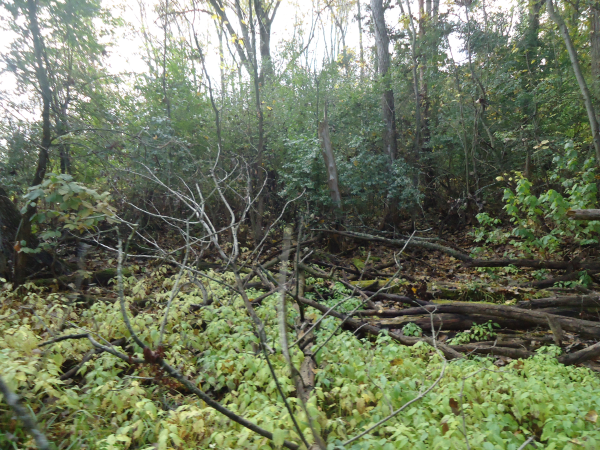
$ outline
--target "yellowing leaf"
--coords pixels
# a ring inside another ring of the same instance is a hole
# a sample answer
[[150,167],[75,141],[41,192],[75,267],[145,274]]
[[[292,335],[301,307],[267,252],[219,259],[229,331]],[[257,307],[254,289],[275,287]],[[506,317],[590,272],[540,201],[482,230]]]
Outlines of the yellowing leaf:
[[273,442],[275,446],[279,446],[283,445],[285,438],[285,434],[286,434],[285,430],[278,429],[273,432]]
[[585,420],[592,423],[596,423],[598,418],[598,414],[596,411],[592,410],[588,412],[585,417]]
[[364,399],[360,398],[357,402],[356,408],[359,413],[362,414],[366,411],[365,410],[366,407]]

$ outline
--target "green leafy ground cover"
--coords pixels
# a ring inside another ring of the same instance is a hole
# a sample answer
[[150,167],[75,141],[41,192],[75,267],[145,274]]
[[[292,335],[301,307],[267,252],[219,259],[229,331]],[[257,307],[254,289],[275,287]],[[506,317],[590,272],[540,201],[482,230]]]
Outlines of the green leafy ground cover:
[[[213,281],[208,287],[215,303],[193,311],[192,305],[202,303],[202,293],[194,289],[178,295],[170,314],[165,339],[167,360],[230,409],[276,434],[275,444],[230,422],[149,365],[133,366],[105,352],[92,358],[76,377],[62,382],[59,377],[93,349],[87,340],[66,340],[41,349],[38,345],[51,337],[87,331],[108,341],[128,336],[117,302],[98,302],[86,309],[71,304],[59,293],[49,293],[33,286],[17,293],[6,283],[0,293],[0,368],[9,386],[23,397],[50,438],[60,449],[132,449],[277,448],[284,438],[300,442],[260,351],[257,338],[239,298]],[[361,449],[467,449],[465,431],[471,449],[517,449],[532,434],[545,449],[594,449],[600,446],[596,411],[600,411],[600,378],[588,369],[561,365],[552,357],[557,348],[546,347],[530,360],[515,361],[500,369],[491,360],[479,357],[449,362],[442,380],[428,395],[372,433],[346,448]],[[430,386],[440,374],[444,362],[433,348],[424,344],[410,347],[399,346],[384,335],[375,340],[360,340],[348,332],[339,332],[319,354],[315,391],[308,408],[331,449],[383,418]],[[163,310],[175,280],[165,276],[163,269],[126,279],[126,293],[135,330],[151,346],[157,342]],[[307,437],[311,435],[278,343],[276,308],[276,296],[266,298],[256,310],[267,327],[272,362]],[[5,404],[0,402],[0,448],[34,448],[32,442]],[[337,325],[336,319],[326,319],[318,333],[317,344],[324,341]],[[140,349],[127,344],[121,350],[141,357]],[[292,355],[298,367],[303,355],[295,348]]]

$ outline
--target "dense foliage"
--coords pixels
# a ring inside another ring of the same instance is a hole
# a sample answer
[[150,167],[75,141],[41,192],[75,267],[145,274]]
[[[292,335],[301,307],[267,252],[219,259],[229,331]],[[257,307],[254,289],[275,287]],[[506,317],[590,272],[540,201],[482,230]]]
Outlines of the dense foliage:
[[[597,2],[518,0],[511,2],[418,0],[155,0],[132,5],[96,0],[0,0],[1,51],[0,58],[0,391],[0,448],[35,448],[36,425],[59,450],[239,448],[374,449],[519,449],[533,442],[548,449],[598,448],[599,370],[599,297],[590,289],[600,284],[598,257],[600,220],[572,220],[573,211],[598,208],[600,144],[597,110],[600,99],[600,7]],[[552,294],[534,293],[535,287],[555,289]],[[566,274],[546,279],[552,269]]]
[[[53,441],[63,443],[62,448],[106,449],[277,448],[284,438],[298,439],[259,349],[259,343],[245,315],[239,296],[233,295],[214,281],[207,287],[215,303],[196,311],[190,307],[202,301],[202,295],[196,287],[178,296],[168,324],[165,341],[169,362],[233,410],[276,433],[274,443],[232,424],[215,411],[176,392],[182,388],[148,366],[133,367],[106,352],[84,365],[77,380],[60,381],[61,372],[93,349],[86,340],[60,342],[38,349],[40,329],[57,330],[63,323],[89,330],[110,342],[126,334],[117,303],[96,303],[88,309],[73,306],[62,294],[52,294],[30,285],[24,297],[6,283],[1,291],[0,356],[4,376],[12,388],[25,393],[26,400]],[[536,357],[498,368],[485,358],[450,362],[436,390],[373,433],[348,448],[365,449],[423,448],[428,449],[466,448],[465,431],[471,448],[516,449],[534,432],[547,448],[597,448],[600,437],[596,424],[600,401],[596,394],[600,381],[589,369],[562,366],[551,357],[557,348],[544,346]],[[331,449],[413,398],[436,380],[445,363],[430,345],[402,346],[383,336],[376,340],[356,340],[347,332],[337,332],[332,343],[320,351],[315,395],[308,406]],[[164,304],[175,282],[162,267],[139,276],[125,279],[128,308],[138,312],[132,322],[135,329],[146,342],[157,342]],[[269,357],[287,394],[295,391],[278,346],[275,305],[278,295],[267,297],[257,311],[266,324],[268,338],[275,352]],[[2,428],[11,434],[0,434],[2,447],[11,448],[12,435],[34,447],[10,413],[0,415]],[[337,327],[334,318],[327,318],[317,335],[320,343]],[[294,397],[288,397],[304,429],[308,433],[308,423]],[[141,349],[132,349],[140,357]],[[139,302],[149,302],[144,309]]]

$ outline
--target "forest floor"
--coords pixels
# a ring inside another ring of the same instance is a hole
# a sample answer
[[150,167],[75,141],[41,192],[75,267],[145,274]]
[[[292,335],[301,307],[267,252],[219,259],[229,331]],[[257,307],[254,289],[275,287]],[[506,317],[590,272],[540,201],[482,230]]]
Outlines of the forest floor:
[[[475,245],[469,229],[448,234],[442,242],[434,234],[411,241],[410,235],[395,237],[394,245],[361,237],[337,239],[338,252],[331,252],[328,237],[301,242],[302,261],[295,262],[306,274],[304,290],[287,289],[294,301],[289,312],[293,360],[313,388],[305,394],[289,373],[280,347],[278,326],[279,294],[274,278],[286,272],[277,263],[283,243],[275,238],[259,259],[261,267],[269,267],[273,278],[258,277],[250,267],[242,268],[246,294],[258,317],[265,325],[267,354],[260,353],[260,342],[240,296],[231,288],[235,278],[214,254],[204,254],[201,266],[210,279],[179,272],[175,264],[143,257],[140,246],[128,256],[123,269],[123,296],[119,296],[115,255],[100,248],[88,248],[84,261],[71,259],[85,269],[69,277],[38,280],[16,289],[6,282],[0,290],[0,362],[4,379],[24,398],[43,429],[59,449],[281,448],[285,440],[300,441],[280,394],[285,391],[306,435],[313,432],[306,414],[312,414],[315,427],[330,448],[515,449],[528,442],[542,443],[548,448],[597,448],[600,442],[596,411],[600,411],[599,380],[600,294],[594,291],[594,278],[585,287],[576,279],[554,282],[542,289],[531,284],[541,278],[560,279],[583,268],[594,276],[593,257],[573,257],[571,264],[540,269],[540,261],[510,260],[536,267],[518,267],[500,259],[502,267],[473,267],[476,261],[467,256]],[[0,440],[0,448],[36,448],[10,410],[0,408]],[[234,424],[197,397],[197,390],[272,433],[271,440]],[[143,349],[136,345],[121,316],[125,310],[140,340],[150,344]],[[303,342],[306,324],[320,323],[309,343]],[[160,245],[175,248],[176,239],[163,234]],[[510,248],[503,246],[486,257],[501,259]],[[370,433],[371,427],[383,418],[390,423]],[[395,415],[412,402],[417,402],[406,414]],[[431,241],[443,246],[443,252],[430,248]],[[304,397],[309,410],[302,409],[298,399]],[[271,372],[263,359],[269,353]],[[175,377],[161,361],[178,373]],[[242,260],[251,252],[243,249]]]

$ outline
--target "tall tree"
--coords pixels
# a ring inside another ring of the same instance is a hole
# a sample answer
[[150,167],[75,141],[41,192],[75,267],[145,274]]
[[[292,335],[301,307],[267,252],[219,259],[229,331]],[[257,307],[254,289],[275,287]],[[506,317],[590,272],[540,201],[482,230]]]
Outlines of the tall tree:
[[396,132],[395,113],[394,94],[391,86],[390,73],[390,69],[391,59],[389,49],[389,38],[384,15],[385,11],[383,5],[383,0],[371,0],[371,8],[373,19],[375,39],[377,51],[378,68],[378,72],[382,87],[381,109],[383,118],[385,122],[384,143],[384,148],[386,153],[389,157],[390,161],[394,161],[397,156],[397,147]]
[[361,0],[356,0],[357,12],[357,18],[359,37],[359,56],[360,72],[361,80],[364,79],[364,68],[365,64],[364,55],[363,40],[362,23],[361,4]]
[[600,101],[600,2],[594,1],[590,6],[590,50],[591,62],[592,84],[592,91],[597,101]]
[[[43,40],[39,25],[37,4],[37,0],[27,0],[27,4],[22,4],[23,11],[27,13],[28,27],[33,42],[35,74],[42,99],[42,136],[39,148],[37,167],[31,183],[32,186],[39,185],[44,178],[48,166],[49,152],[52,140],[50,116],[50,108],[52,100],[52,95],[46,62],[47,58],[45,52]],[[37,206],[33,201],[26,205],[26,211],[22,216],[20,225],[16,237],[16,243],[15,248],[18,252],[15,263],[14,276],[17,284],[23,283],[26,275],[29,257],[27,252],[19,251],[22,247],[30,246],[33,240],[31,220],[37,211]]]
[[[249,0],[247,8],[243,7],[240,0],[235,0],[234,12],[241,34],[236,32],[228,16],[226,5],[223,0],[209,0],[216,14],[229,34],[238,55],[243,65],[247,70],[253,82],[255,107],[258,120],[258,137],[256,145],[256,155],[253,162],[254,184],[253,191],[258,196],[257,207],[251,210],[250,215],[255,243],[263,239],[263,217],[265,210],[265,196],[266,172],[264,167],[265,149],[265,126],[264,113],[262,105],[262,92],[265,83],[269,82],[273,74],[273,69],[270,44],[272,24],[282,0],[277,0],[273,3],[268,3],[263,0]],[[257,33],[259,38],[260,48],[257,44]]]
[[592,139],[596,154],[596,163],[600,166],[600,132],[598,122],[592,101],[592,98],[582,71],[577,52],[569,33],[568,29],[562,16],[556,11],[552,0],[546,0],[547,9],[551,18],[558,27],[561,35],[565,43],[569,57],[571,61],[571,65],[580,88],[581,94],[584,101],[592,134]]
[[[10,25],[16,36],[4,58],[24,92],[35,92],[41,101],[41,129],[36,168],[30,182],[31,187],[40,184],[44,178],[50,162],[52,145],[58,149],[61,172],[66,173],[71,171],[71,159],[68,141],[52,142],[70,133],[74,115],[70,109],[77,109],[78,120],[89,116],[84,110],[90,107],[90,98],[96,98],[102,83],[97,81],[104,75],[96,65],[105,53],[105,46],[100,44],[94,19],[102,17],[102,21],[110,19],[108,14],[104,16],[98,0],[69,0],[63,1],[18,0],[11,3],[2,2],[2,6],[16,18],[24,17],[25,28],[21,27],[17,19]],[[32,233],[31,220],[37,211],[37,205],[32,202],[26,205],[16,237],[17,248],[36,246],[37,242]],[[29,257],[27,253],[19,251],[15,263],[15,280],[22,283],[28,268]],[[100,107],[94,111],[98,116],[102,116]]]

